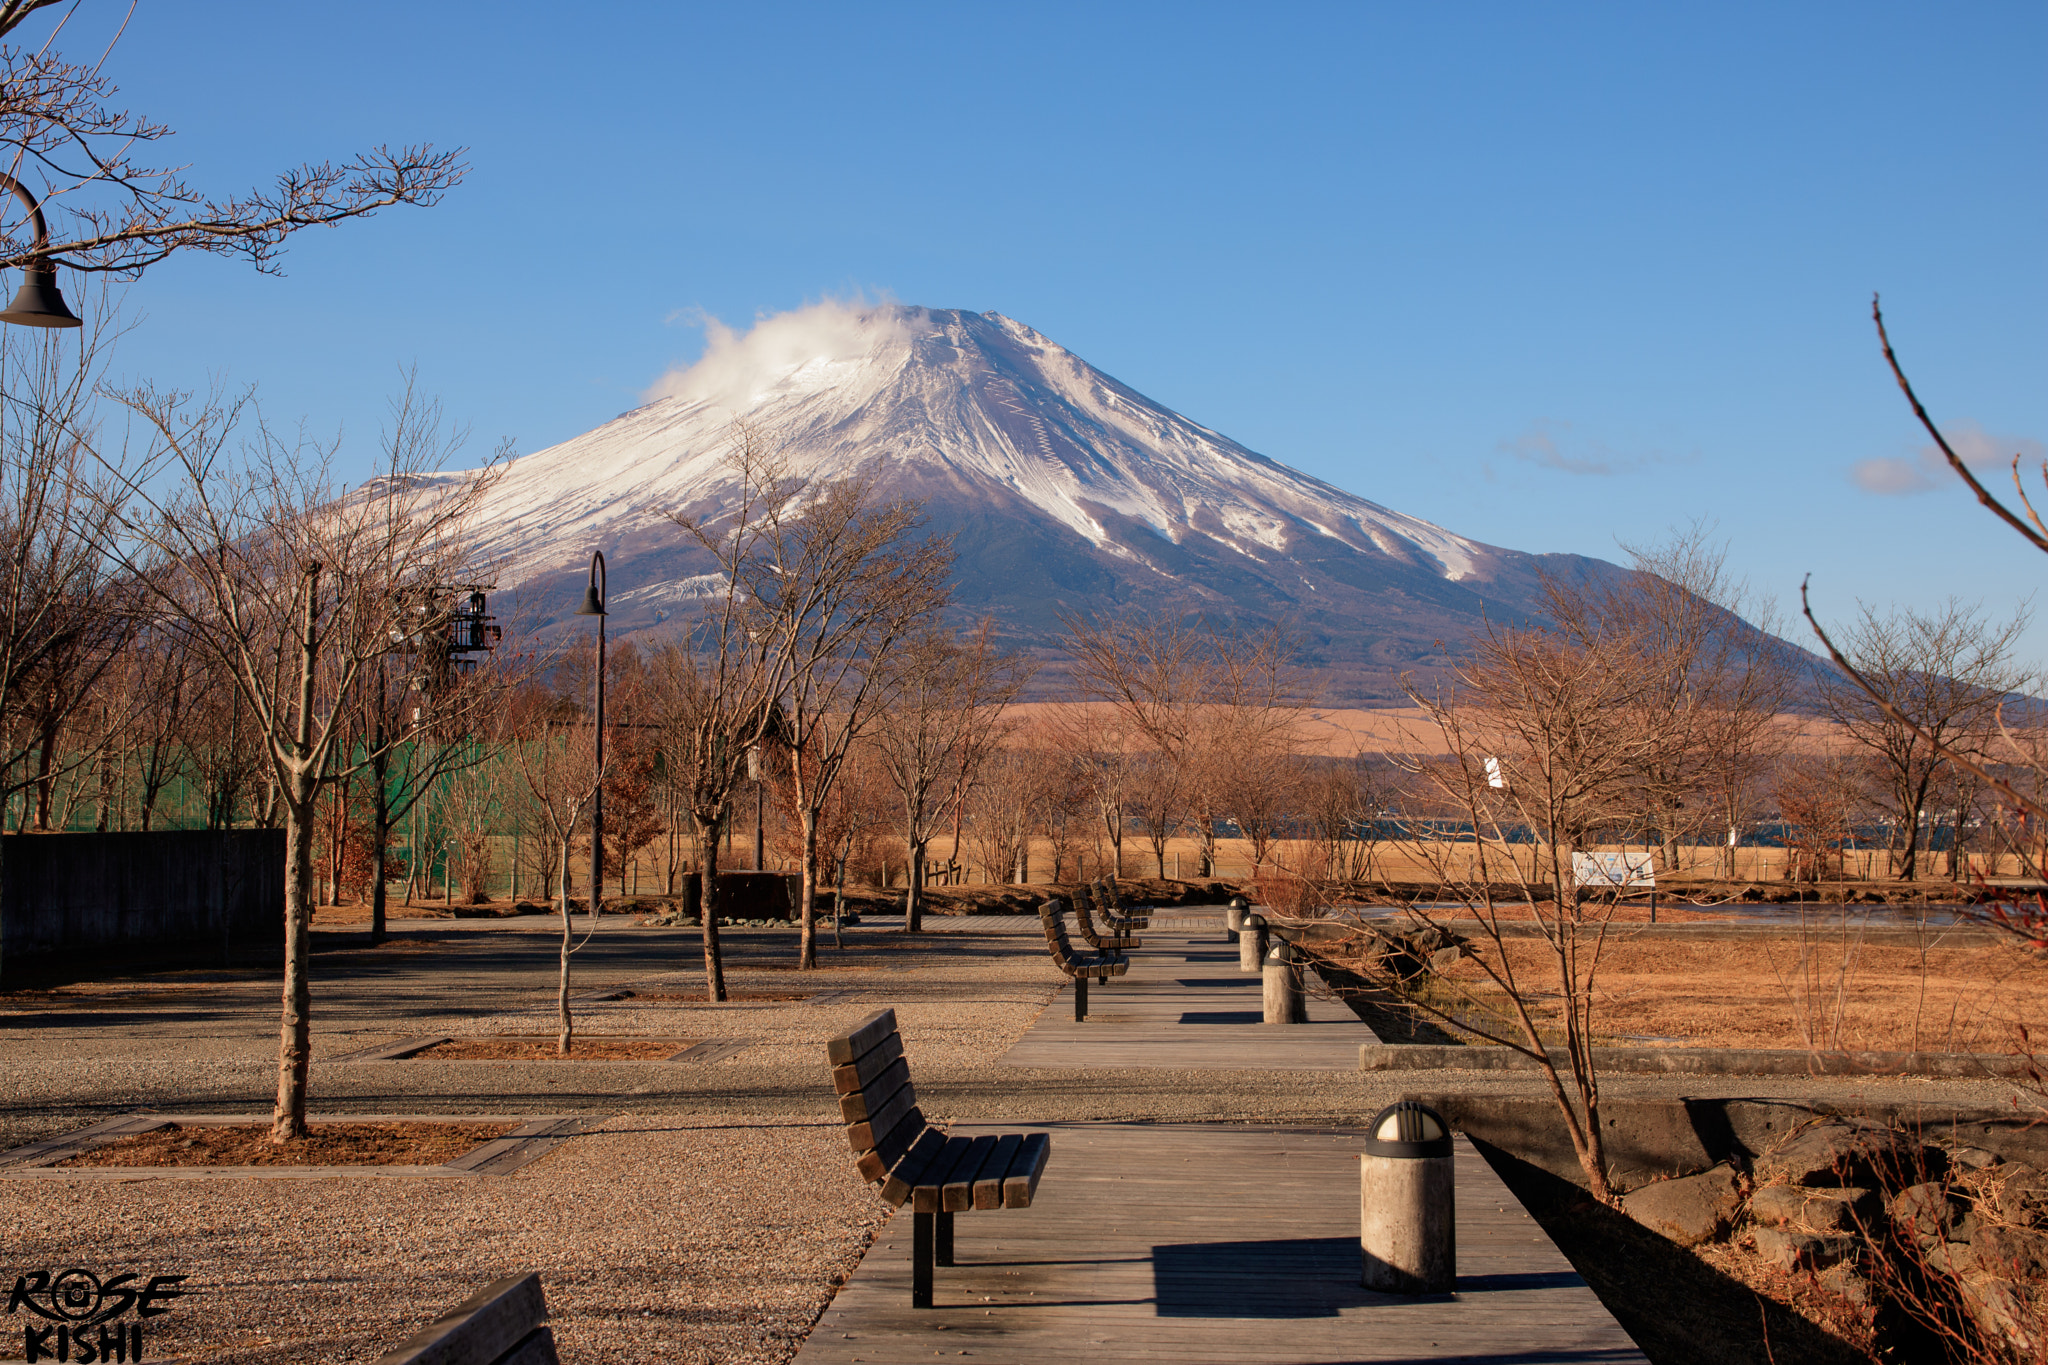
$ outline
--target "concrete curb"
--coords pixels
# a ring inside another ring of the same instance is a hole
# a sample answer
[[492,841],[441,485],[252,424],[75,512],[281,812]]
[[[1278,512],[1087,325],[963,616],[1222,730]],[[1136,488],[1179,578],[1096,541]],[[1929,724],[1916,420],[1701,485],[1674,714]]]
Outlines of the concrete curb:
[[[2000,937],[1997,930],[1975,923],[1930,923],[1923,927],[1893,923],[1842,923],[1839,916],[1826,920],[1815,914],[1803,925],[1795,914],[1781,917],[1731,917],[1730,922],[1691,921],[1671,923],[1616,922],[1606,929],[1609,942],[1648,940],[1738,940],[1776,937],[1849,938],[1866,945],[1889,946],[1950,945],[1959,941],[1994,942]],[[1370,924],[1402,930],[1432,925],[1471,940],[1484,941],[1490,934],[1483,922],[1469,918],[1433,917],[1425,921],[1414,916],[1395,914],[1368,920]],[[1499,927],[1503,938],[1524,939],[1544,936],[1542,927],[1530,921],[1503,920]],[[1582,940],[1592,937],[1593,930],[1582,929]]]
[[[2028,1059],[2019,1056],[1916,1052],[1812,1052],[1796,1049],[1667,1048],[1594,1048],[1594,1066],[1601,1071],[1670,1074],[1784,1076],[1856,1075],[1909,1076],[1961,1079],[2024,1075],[2030,1069]],[[1367,1071],[1437,1070],[1538,1070],[1535,1059],[1502,1046],[1360,1044],[1360,1069]],[[1565,1053],[1555,1052],[1551,1060],[1561,1071],[1569,1068]]]

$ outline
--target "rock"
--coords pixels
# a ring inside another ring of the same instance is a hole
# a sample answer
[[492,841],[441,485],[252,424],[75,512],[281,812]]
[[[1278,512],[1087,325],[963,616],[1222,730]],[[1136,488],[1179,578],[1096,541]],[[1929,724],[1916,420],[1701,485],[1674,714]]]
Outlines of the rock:
[[1958,1280],[1977,1271],[1979,1267],[1973,1248],[1966,1242],[1950,1241],[1934,1244],[1924,1250],[1924,1265],[1929,1271]]
[[1641,1224],[1683,1246],[1693,1246],[1720,1236],[1727,1228],[1740,1200],[1736,1172],[1724,1165],[1698,1175],[1646,1184],[1624,1196],[1624,1209]]
[[1891,1182],[1886,1177],[1911,1177],[1922,1171],[1921,1144],[1902,1133],[1881,1125],[1841,1121],[1823,1121],[1795,1131],[1755,1163],[1755,1175],[1760,1185],[1787,1184],[1822,1187],[1883,1185]]
[[2048,1346],[2048,1327],[2039,1290],[2004,1280],[1973,1277],[1957,1284],[1958,1297],[1983,1333],[1996,1341],[2004,1341],[2019,1359],[2033,1358]]
[[1854,1187],[1829,1189],[1779,1185],[1758,1188],[1750,1198],[1749,1213],[1757,1222],[1773,1226],[1791,1226],[1818,1233],[1861,1232],[1869,1225],[1880,1205],[1875,1191]]
[[1428,964],[1431,972],[1441,974],[1453,967],[1465,956],[1464,949],[1454,944],[1439,949],[1429,955]]
[[1872,1285],[1858,1270],[1852,1261],[1845,1260],[1822,1271],[1817,1278],[1822,1287],[1842,1299],[1858,1307],[1869,1307],[1873,1301]]
[[1969,1146],[1946,1148],[1948,1159],[1952,1166],[1964,1170],[1982,1170],[1998,1165],[2001,1159],[1996,1154],[1981,1148]]
[[1449,936],[1441,927],[1433,925],[1425,925],[1406,934],[1407,943],[1418,956],[1425,956],[1449,946]]
[[1889,1213],[1893,1226],[1900,1234],[1911,1236],[1923,1246],[1931,1246],[1947,1239],[1955,1229],[1962,1212],[1942,1182],[1926,1182],[1904,1189],[1890,1201]]
[[1757,1253],[1761,1259],[1783,1270],[1821,1270],[1846,1260],[1854,1254],[1859,1239],[1846,1235],[1822,1235],[1795,1228],[1759,1226],[1753,1232]]
[[2048,1233],[1999,1224],[1982,1226],[1970,1244],[1977,1266],[1987,1273],[2006,1280],[2038,1282],[2048,1275]]

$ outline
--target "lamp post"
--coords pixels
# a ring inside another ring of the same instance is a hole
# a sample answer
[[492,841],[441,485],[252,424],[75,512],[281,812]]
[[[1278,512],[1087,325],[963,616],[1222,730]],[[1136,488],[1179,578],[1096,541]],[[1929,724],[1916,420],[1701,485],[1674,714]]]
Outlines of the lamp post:
[[604,768],[605,646],[604,619],[606,615],[606,565],[601,551],[593,551],[585,601],[575,614],[597,617],[595,705],[595,788],[592,807],[593,842],[591,856],[592,893],[590,907],[593,917],[599,912],[602,892],[603,850],[602,846],[603,820],[602,780]]
[[[77,328],[83,322],[69,310],[56,283],[56,269],[46,260],[39,260],[24,266],[24,281],[8,308],[0,313],[0,322],[47,328]],[[0,173],[0,187],[11,191],[29,210],[35,233],[35,248],[45,248],[49,243],[47,224],[40,206],[29,190],[13,177]]]

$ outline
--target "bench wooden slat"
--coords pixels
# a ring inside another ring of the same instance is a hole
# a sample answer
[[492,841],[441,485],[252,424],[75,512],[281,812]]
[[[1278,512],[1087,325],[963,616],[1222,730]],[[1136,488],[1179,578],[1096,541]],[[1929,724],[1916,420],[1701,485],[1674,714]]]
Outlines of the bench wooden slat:
[[835,1093],[845,1095],[864,1088],[898,1059],[904,1056],[899,1034],[892,1033],[862,1056],[858,1061],[834,1067],[831,1072]]
[[960,1212],[972,1209],[974,1183],[993,1153],[998,1140],[995,1134],[975,1138],[973,1147],[947,1177],[942,1189],[940,1207],[945,1212]]
[[848,1125],[846,1132],[852,1150],[856,1154],[881,1147],[884,1139],[911,1114],[917,1112],[917,1102],[914,1087],[908,1082],[907,1073],[903,1084],[892,1094],[877,1105],[872,1118]]
[[1074,949],[1066,933],[1064,921],[1064,903],[1056,897],[1040,904],[1040,915],[1049,950],[1057,967],[1071,978],[1104,981],[1127,972],[1128,963],[1115,951],[1091,956]]
[[977,1210],[990,1210],[1003,1208],[1003,1181],[1016,1154],[1024,1139],[1022,1134],[1004,1134],[999,1137],[995,1148],[975,1178],[972,1191],[973,1207]]
[[888,1174],[882,1185],[881,1197],[892,1206],[901,1206],[910,1195],[910,1191],[932,1162],[942,1154],[947,1144],[946,1136],[941,1131],[927,1127],[919,1133],[908,1151]]
[[868,1017],[846,1035],[829,1039],[827,1043],[828,1059],[835,1066],[856,1062],[890,1035],[897,1032],[897,1024],[893,1009],[884,1009]]
[[871,1182],[878,1182],[884,1179],[892,1167],[905,1156],[927,1124],[920,1110],[913,1108],[884,1136],[878,1141],[874,1149],[858,1154],[855,1165],[863,1178]]
[[1003,1208],[1029,1208],[1049,1154],[1049,1137],[1041,1132],[1026,1135],[1003,1181]]
[[521,1341],[511,1352],[497,1360],[493,1365],[561,1365],[550,1327],[543,1326]]
[[378,1365],[469,1365],[473,1362],[494,1362],[511,1349],[524,1345],[528,1335],[548,1317],[539,1277],[532,1272],[495,1281],[440,1316],[378,1360]]
[[943,1187],[956,1169],[974,1149],[976,1140],[965,1137],[949,1138],[945,1149],[925,1170],[913,1184],[911,1206],[914,1212],[932,1213],[941,1211]]
[[900,1057],[881,1074],[861,1088],[850,1093],[841,1093],[840,1106],[843,1121],[851,1124],[867,1121],[886,1099],[910,1082],[907,1059]]

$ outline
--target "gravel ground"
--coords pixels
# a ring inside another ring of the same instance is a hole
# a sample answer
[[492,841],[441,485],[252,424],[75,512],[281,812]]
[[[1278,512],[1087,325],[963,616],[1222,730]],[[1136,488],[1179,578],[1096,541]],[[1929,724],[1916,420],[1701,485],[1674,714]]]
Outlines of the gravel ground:
[[[1540,1082],[1511,1074],[1040,1070],[998,1065],[1061,984],[1033,937],[950,932],[913,943],[894,931],[861,926],[814,977],[788,971],[794,940],[779,931],[728,931],[730,982],[736,989],[852,991],[824,1003],[590,1003],[578,1007],[581,1030],[758,1041],[719,1062],[451,1062],[315,1063],[312,1104],[320,1113],[604,1114],[604,1126],[502,1179],[435,1180],[0,1182],[0,1275],[67,1267],[189,1274],[198,1294],[151,1323],[150,1353],[235,1362],[368,1361],[491,1277],[528,1267],[542,1273],[565,1360],[787,1361],[887,1212],[853,1174],[824,1081],[821,1041],[884,1005],[896,1007],[927,1114],[934,1118],[1355,1123],[1403,1091],[1534,1093]],[[0,1069],[0,1146],[10,1147],[133,1110],[264,1113],[275,1082],[276,976],[256,970],[170,973],[139,993],[131,982],[68,990],[62,1007],[0,1008],[12,1036]],[[324,1059],[417,1034],[535,1033],[552,1029],[555,940],[545,922],[524,919],[409,926],[389,949],[354,948],[360,937],[336,933],[315,960],[315,1054]],[[575,988],[692,981],[699,959],[693,933],[607,927],[578,958]],[[1609,1095],[1815,1095],[1812,1081],[1629,1077],[1608,1083]],[[1834,1085],[1831,1097],[1997,1105],[2007,1092],[1995,1084],[1885,1081]]]

